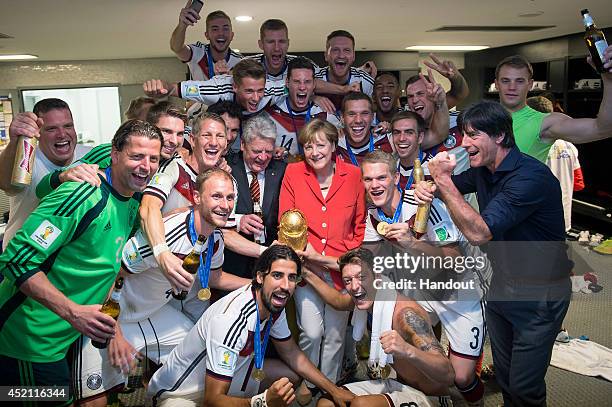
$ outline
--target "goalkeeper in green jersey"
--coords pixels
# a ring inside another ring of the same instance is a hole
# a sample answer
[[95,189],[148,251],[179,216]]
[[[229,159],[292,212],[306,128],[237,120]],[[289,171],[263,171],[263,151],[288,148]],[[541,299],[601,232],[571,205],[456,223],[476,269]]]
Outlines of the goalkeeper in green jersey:
[[112,141],[111,166],[99,172],[100,186],[94,186],[87,183],[66,182],[42,199],[37,209],[31,214],[0,257],[0,271],[5,278],[0,284],[0,363],[3,367],[0,386],[34,385],[39,386],[69,386],[70,376],[66,355],[70,346],[81,333],[97,341],[104,342],[114,335],[115,320],[99,311],[118,272],[123,247],[138,216],[138,201],[132,197],[144,189],[159,165],[162,136],[158,128],[145,122],[132,120],[121,125]]

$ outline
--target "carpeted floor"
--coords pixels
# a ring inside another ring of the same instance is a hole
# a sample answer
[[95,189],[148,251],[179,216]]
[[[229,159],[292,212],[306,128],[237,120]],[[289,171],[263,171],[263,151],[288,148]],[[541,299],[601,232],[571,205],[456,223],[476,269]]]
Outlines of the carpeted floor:
[[[604,256],[580,246],[575,242],[570,242],[571,256],[575,263],[574,273],[579,276],[589,271],[594,272],[599,276],[599,283],[604,287],[601,292],[590,294],[573,294],[572,301],[564,325],[571,336],[576,337],[586,335],[592,340],[612,349],[612,256]],[[548,405],[556,407],[603,406],[612,405],[612,383],[598,378],[583,376],[550,366],[546,377],[548,393]],[[499,389],[494,381],[486,382],[485,405],[495,407],[503,404]],[[120,400],[127,406],[143,406],[144,389],[138,389],[133,393],[120,395]],[[453,400],[455,406],[464,406],[465,404],[457,392],[453,390]],[[490,347],[488,342],[485,347],[485,363],[492,363]],[[358,378],[365,378],[365,366],[362,362],[358,371]],[[139,382],[137,378],[132,382]]]

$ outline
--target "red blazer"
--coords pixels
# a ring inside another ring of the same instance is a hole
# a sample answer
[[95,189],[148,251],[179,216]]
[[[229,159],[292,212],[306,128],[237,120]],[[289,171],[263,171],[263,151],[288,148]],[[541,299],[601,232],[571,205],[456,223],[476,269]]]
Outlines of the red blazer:
[[[339,257],[347,251],[357,247],[362,243],[364,237],[366,212],[365,191],[361,178],[360,168],[346,163],[340,158],[336,157],[336,170],[330,188],[324,200],[314,171],[304,161],[289,164],[286,169],[280,191],[279,218],[287,210],[297,208],[305,214],[308,225],[308,240],[315,250],[321,254]],[[332,277],[338,289],[343,288],[339,272],[332,272]]]

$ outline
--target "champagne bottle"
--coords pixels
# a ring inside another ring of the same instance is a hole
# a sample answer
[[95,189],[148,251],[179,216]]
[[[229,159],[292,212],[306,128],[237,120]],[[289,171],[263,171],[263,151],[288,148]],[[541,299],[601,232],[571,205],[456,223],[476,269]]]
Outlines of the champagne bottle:
[[597,71],[604,74],[605,70],[603,66],[604,62],[604,52],[608,45],[604,34],[594,23],[593,19],[590,14],[588,9],[581,10],[581,12],[585,28],[585,33],[584,38],[592,59]]
[[[419,238],[426,233],[427,225],[427,221],[429,216],[430,208],[430,203],[425,204],[419,204],[417,210],[413,227],[414,232],[416,237]],[[419,159],[414,160],[413,174],[413,178],[415,185],[420,182],[425,180],[424,173],[421,163]]]
[[31,138],[24,136],[19,136],[12,174],[11,180],[11,184],[18,187],[24,187],[30,185],[32,180],[32,176],[35,154],[38,142],[37,138]]
[[[204,244],[205,238],[203,235],[199,235],[197,240],[190,254],[185,257],[182,266],[186,271],[193,275],[197,274],[200,262],[200,256],[204,249]],[[187,297],[188,291],[182,291],[176,295],[173,291],[172,296],[176,299],[183,300]]]
[[[110,297],[102,306],[101,310],[99,311],[108,315],[117,320],[120,313],[120,305],[119,303],[121,294],[121,290],[123,286],[123,277],[119,277],[115,280],[114,289]],[[103,349],[107,347],[108,343],[108,339],[104,342],[98,342],[92,340],[92,345],[99,349]]]

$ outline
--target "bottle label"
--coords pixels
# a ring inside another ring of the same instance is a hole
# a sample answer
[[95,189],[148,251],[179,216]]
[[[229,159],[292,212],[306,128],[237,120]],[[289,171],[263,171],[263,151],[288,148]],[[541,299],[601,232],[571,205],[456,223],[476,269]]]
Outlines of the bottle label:
[[203,242],[202,243],[199,239],[195,244],[193,248],[193,252],[197,253],[198,254],[202,253],[204,247]]
[[602,39],[603,40],[596,41],[594,45],[598,51],[599,56],[603,64],[604,62],[605,64],[604,55],[605,50],[608,46],[608,45],[606,41]]
[[584,26],[587,27],[588,27],[594,24],[593,19],[589,14],[584,14],[583,17]]

